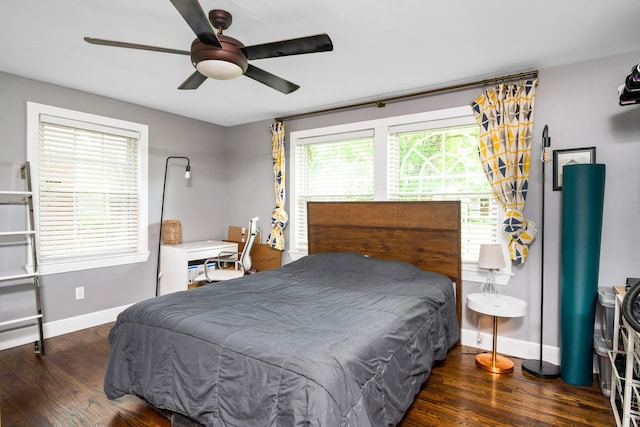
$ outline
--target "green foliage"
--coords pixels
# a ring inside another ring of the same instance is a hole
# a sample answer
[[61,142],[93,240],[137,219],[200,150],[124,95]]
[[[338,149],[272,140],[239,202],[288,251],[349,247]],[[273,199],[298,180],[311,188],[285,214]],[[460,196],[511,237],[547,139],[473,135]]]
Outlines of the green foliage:
[[411,194],[417,195],[422,194],[485,192],[490,190],[479,160],[477,151],[479,134],[479,126],[466,126],[407,133],[396,135],[399,163],[398,167],[399,191],[403,196]]
[[312,144],[308,145],[306,151],[307,171],[307,193],[316,196],[324,196],[341,195],[340,200],[345,200],[353,196],[373,193],[373,138],[364,138],[359,139],[338,141],[334,143]]

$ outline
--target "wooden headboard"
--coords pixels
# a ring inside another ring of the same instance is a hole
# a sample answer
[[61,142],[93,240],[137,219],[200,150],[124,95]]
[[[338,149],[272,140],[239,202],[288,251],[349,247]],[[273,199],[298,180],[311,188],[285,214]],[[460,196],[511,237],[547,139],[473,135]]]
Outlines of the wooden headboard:
[[390,202],[308,202],[307,207],[308,231],[308,254],[328,252],[352,251],[378,258],[405,261],[421,268],[447,275],[455,284],[457,317],[461,326],[461,282],[461,232],[460,201],[410,202]]

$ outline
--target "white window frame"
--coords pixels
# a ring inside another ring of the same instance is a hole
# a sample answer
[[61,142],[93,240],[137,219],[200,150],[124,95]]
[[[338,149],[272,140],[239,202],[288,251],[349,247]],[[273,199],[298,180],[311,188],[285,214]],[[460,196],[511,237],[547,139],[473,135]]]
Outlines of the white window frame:
[[[134,132],[138,134],[139,154],[138,172],[139,176],[138,213],[139,222],[137,251],[134,253],[97,255],[93,257],[71,257],[66,259],[43,261],[39,258],[38,266],[40,275],[52,274],[136,263],[146,262],[149,256],[148,245],[148,125],[146,125],[67,109],[31,102],[27,102],[27,158],[31,165],[32,184],[34,207],[35,230],[39,230],[39,179],[40,175],[39,148],[39,136],[40,116],[44,115],[86,123],[88,129],[100,129],[101,125],[110,128],[121,129],[125,132]],[[39,247],[37,251],[39,257]]]
[[[387,165],[388,135],[391,129],[400,127],[404,129],[414,127],[419,128],[422,123],[429,122],[429,127],[435,128],[469,124],[477,124],[470,106],[463,106],[427,112],[385,118],[345,124],[320,128],[290,132],[291,147],[290,152],[290,206],[294,206],[296,199],[296,147],[300,144],[306,144],[311,141],[330,140],[332,135],[348,134],[359,132],[374,132],[374,200],[387,200]],[[506,267],[497,272],[496,281],[500,284],[506,284],[512,275],[511,263],[508,255],[506,238],[501,230],[502,218],[502,212],[499,208],[499,216],[496,224],[497,236],[503,248]],[[294,260],[306,255],[305,251],[300,248],[296,239],[295,209],[290,208],[289,238],[288,242],[289,250],[289,256]],[[487,272],[477,267],[477,263],[463,263],[463,280],[481,282],[486,280]]]

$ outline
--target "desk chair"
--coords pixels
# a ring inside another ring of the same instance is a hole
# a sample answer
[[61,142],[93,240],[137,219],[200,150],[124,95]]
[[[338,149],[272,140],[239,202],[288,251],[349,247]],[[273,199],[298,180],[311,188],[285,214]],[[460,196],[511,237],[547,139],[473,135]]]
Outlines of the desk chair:
[[[215,282],[228,280],[243,276],[251,267],[251,259],[250,254],[257,232],[257,225],[258,217],[255,217],[250,220],[249,232],[249,236],[243,249],[242,252],[222,252],[216,257],[207,259],[204,264],[204,273],[195,278],[195,282]],[[234,268],[225,268],[232,264]]]

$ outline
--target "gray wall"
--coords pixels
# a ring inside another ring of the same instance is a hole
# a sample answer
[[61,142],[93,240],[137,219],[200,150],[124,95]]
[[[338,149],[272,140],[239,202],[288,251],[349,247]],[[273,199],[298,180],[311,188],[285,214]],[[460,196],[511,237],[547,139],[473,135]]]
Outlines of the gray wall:
[[[274,207],[269,120],[228,128],[224,128],[133,105],[0,73],[0,123],[4,132],[1,144],[3,162],[19,162],[25,158],[25,104],[27,100],[145,123],[150,126],[150,231],[149,235],[151,255],[146,264],[44,277],[43,282],[46,321],[51,321],[133,302],[153,295],[157,238],[164,160],[168,155],[185,155],[191,158],[193,166],[192,181],[187,186],[182,178],[182,162],[170,168],[165,217],[182,220],[184,241],[225,237],[227,225],[244,225],[251,216],[259,215],[264,240],[269,231],[271,211]],[[639,53],[540,70],[536,104],[530,190],[525,211],[526,216],[539,224],[541,217],[541,166],[538,162],[542,129],[548,123],[553,149],[597,146],[597,161],[607,164],[607,178],[599,286],[622,283],[626,276],[640,276],[639,256],[635,248],[640,236],[637,218],[640,207],[640,169],[636,166],[640,158],[640,106],[618,107],[616,89],[640,58]],[[388,104],[385,108],[373,107],[288,121],[287,132],[351,122],[465,105],[480,94],[482,88],[473,88],[412,100]],[[551,165],[547,165],[545,253],[545,344],[558,346],[560,223],[562,193],[551,191]],[[528,300],[529,306],[526,317],[504,321],[500,326],[500,335],[536,343],[539,335],[540,240],[531,246],[527,264],[514,268],[514,275],[503,293]],[[465,308],[462,328],[475,330],[477,316]],[[86,286],[86,300],[74,301],[74,286]],[[464,296],[479,289],[479,283],[464,282]]]
[[[618,105],[617,89],[640,59],[639,53],[618,56],[560,67],[549,68],[541,72],[536,108],[536,135],[540,135],[543,125],[548,123],[553,149],[563,149],[596,146],[596,162],[606,164],[606,179],[599,281],[599,286],[610,286],[616,284],[624,284],[626,277],[640,277],[640,255],[637,249],[637,243],[640,239],[640,227],[638,223],[640,208],[640,169],[637,165],[640,158],[640,105],[622,107]],[[550,165],[547,174],[545,252],[545,342],[558,344],[559,338],[558,312],[559,308],[561,196],[561,191],[552,191]],[[524,292],[519,292],[533,307],[539,307],[539,274],[537,269],[528,272]],[[530,340],[535,341],[534,327],[539,325],[539,314],[530,310],[527,322],[533,327],[529,331]],[[531,202],[540,205],[539,186],[532,188]],[[535,252],[535,265],[540,265],[539,248]],[[540,182],[540,172],[538,167],[534,179]],[[528,338],[522,331],[522,339]]]
[[[2,189],[23,190],[24,183],[19,180],[14,166],[26,159],[26,102],[30,101],[149,125],[149,257],[146,263],[43,276],[41,282],[45,323],[124,305],[154,296],[158,237],[165,159],[173,154],[191,157],[192,177],[189,182],[184,179],[184,160],[172,160],[168,169],[164,219],[176,218],[182,221],[183,241],[225,237],[227,221],[227,173],[229,165],[225,160],[224,148],[226,144],[227,128],[123,102],[7,74],[0,72],[0,130],[2,128],[0,165]],[[0,296],[0,317],[4,320],[28,306],[25,301],[17,301],[21,293],[10,293],[5,288]],[[85,299],[76,301],[74,288],[78,286],[85,286]],[[0,215],[3,230],[7,230],[9,218]],[[4,269],[11,260],[3,259],[0,263]]]
[[260,218],[258,225],[262,235],[262,244],[266,241],[270,228],[271,213],[275,205],[273,185],[274,179],[273,175],[270,121],[266,121],[228,128],[228,137],[229,143],[226,154],[226,158],[230,166],[227,173],[228,199],[228,217],[231,225],[248,226],[248,220],[256,215]]
[[[597,146],[596,161],[607,164],[607,177],[599,285],[606,286],[623,283],[627,276],[640,277],[640,257],[635,249],[640,236],[637,220],[640,210],[640,168],[636,166],[640,158],[640,106],[619,107],[617,97],[617,88],[640,58],[640,53],[601,59],[588,62],[539,70],[529,193],[524,214],[539,225],[541,218],[541,168],[540,157],[542,128],[547,124],[552,141],[552,149],[562,149]],[[234,166],[227,177],[230,191],[229,218],[247,218],[257,210],[261,216],[268,215],[273,205],[271,167],[264,158],[270,158],[269,120],[235,127],[229,129],[229,140],[232,144],[230,163]],[[466,105],[481,93],[482,88],[471,88],[408,101],[389,104],[383,108],[371,107],[292,120],[286,123],[288,151],[289,132],[385,117]],[[552,164],[546,165],[545,269],[544,342],[552,346],[559,346],[559,293],[561,192],[552,190]],[[535,343],[539,341],[540,315],[540,238],[531,245],[527,264],[513,267],[514,275],[502,293],[523,299],[529,303],[527,315],[520,319],[501,319],[500,335]],[[475,330],[479,316],[465,307],[463,311],[463,329]],[[480,284],[466,281],[463,285],[464,295],[478,291]],[[485,332],[491,332],[485,318],[482,325]]]

